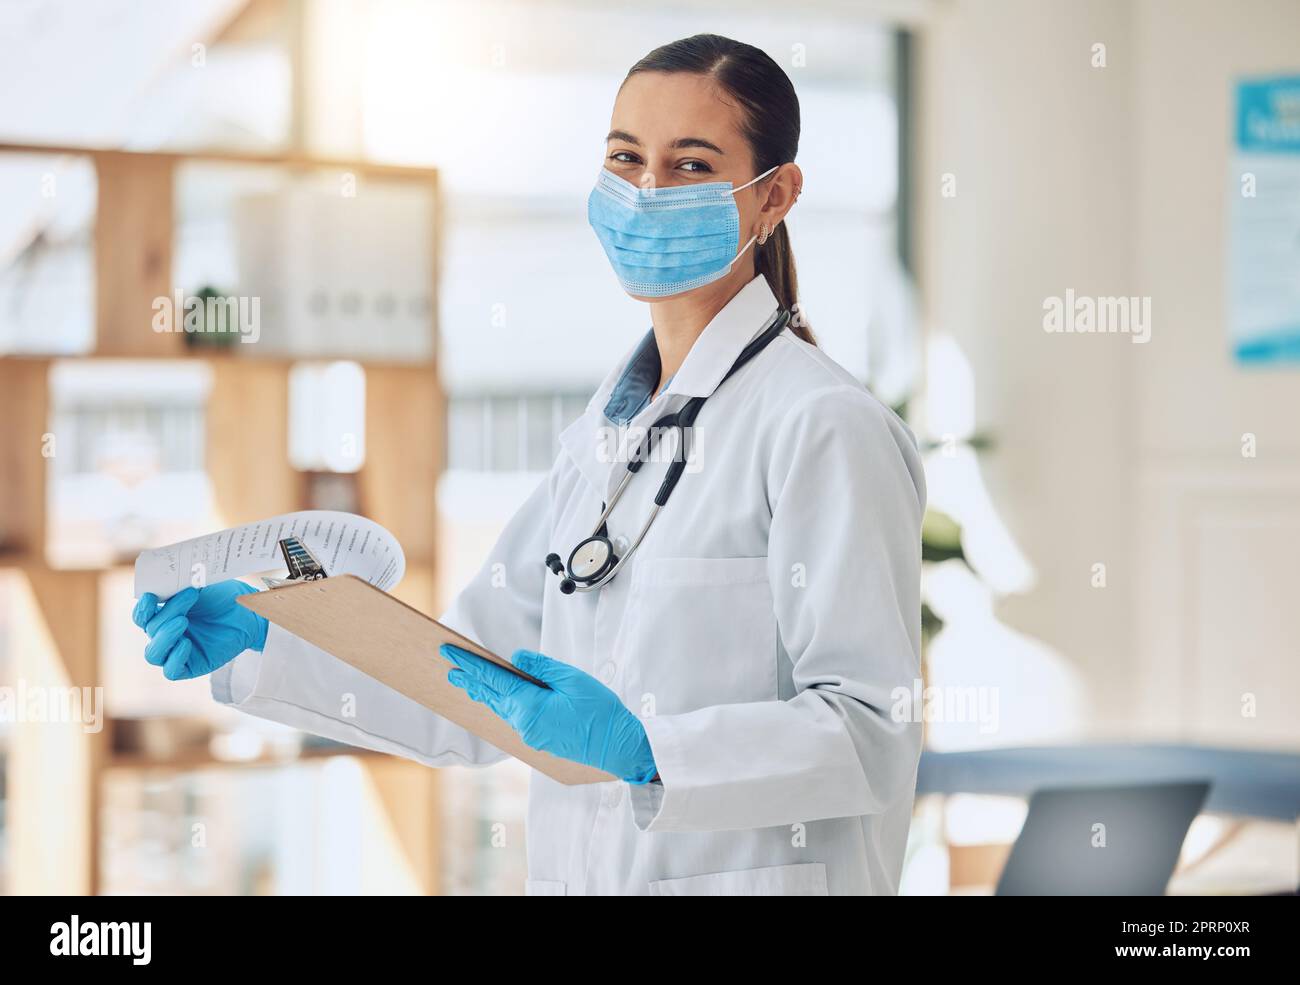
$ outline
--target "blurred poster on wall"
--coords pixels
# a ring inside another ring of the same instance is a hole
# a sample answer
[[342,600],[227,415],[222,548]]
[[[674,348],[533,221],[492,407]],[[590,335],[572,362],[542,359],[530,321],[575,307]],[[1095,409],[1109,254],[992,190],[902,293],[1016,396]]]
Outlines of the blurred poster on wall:
[[1241,81],[1236,86],[1233,165],[1231,169],[1229,329],[1236,359],[1240,364],[1300,363],[1300,75]]

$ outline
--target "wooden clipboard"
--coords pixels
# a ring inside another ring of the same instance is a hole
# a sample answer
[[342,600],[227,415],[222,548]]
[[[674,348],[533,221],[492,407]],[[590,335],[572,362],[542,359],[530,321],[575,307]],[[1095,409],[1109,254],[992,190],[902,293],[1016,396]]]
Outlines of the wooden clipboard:
[[617,778],[600,770],[527,747],[514,730],[487,707],[471,700],[465,692],[447,682],[447,673],[454,666],[440,655],[438,646],[447,642],[475,653],[534,683],[541,683],[496,655],[354,575],[341,575],[239,596],[239,603],[380,682],[561,783],[571,785],[613,781]]

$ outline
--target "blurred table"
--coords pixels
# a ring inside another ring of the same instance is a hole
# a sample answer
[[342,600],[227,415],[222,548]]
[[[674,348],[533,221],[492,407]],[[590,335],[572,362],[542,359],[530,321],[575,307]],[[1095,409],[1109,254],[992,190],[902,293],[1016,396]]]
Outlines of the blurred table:
[[923,752],[918,773],[917,795],[967,793],[1026,796],[1045,788],[1154,783],[1188,780],[1209,780],[1212,786],[1203,811],[1295,822],[1300,816],[1300,754],[1191,745],[1099,743],[1057,747],[1020,747],[958,752]]

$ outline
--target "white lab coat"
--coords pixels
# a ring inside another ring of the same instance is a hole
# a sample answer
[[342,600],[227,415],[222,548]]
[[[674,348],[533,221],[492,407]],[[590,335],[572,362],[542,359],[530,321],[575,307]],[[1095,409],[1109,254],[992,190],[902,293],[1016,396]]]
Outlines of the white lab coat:
[[[503,655],[523,646],[569,662],[596,676],[642,717],[663,784],[633,786],[620,782],[571,787],[532,774],[527,826],[528,894],[857,894],[897,892],[912,804],[921,739],[920,724],[894,720],[891,693],[919,678],[919,534],[926,487],[914,439],[904,424],[823,352],[785,332],[720,388],[717,383],[778,306],[763,276],[754,278],[709,324],[666,389],[629,423],[644,426],[694,395],[711,395],[696,424],[696,458],[638,550],[607,588],[566,596],[542,561],[553,550],[565,558],[590,529],[624,468],[601,444],[614,429],[603,412],[623,364],[610,373],[581,417],[561,434],[561,452],[549,474],[512,518],[475,579],[459,595],[442,620]],[[272,624],[263,653],[246,652],[213,676],[214,697],[250,713],[359,746],[397,753],[433,766],[489,764],[503,758],[494,748]],[[634,478],[608,523],[612,538],[632,538],[643,523],[666,465],[652,461]],[[354,717],[340,717],[345,694],[355,695]]]

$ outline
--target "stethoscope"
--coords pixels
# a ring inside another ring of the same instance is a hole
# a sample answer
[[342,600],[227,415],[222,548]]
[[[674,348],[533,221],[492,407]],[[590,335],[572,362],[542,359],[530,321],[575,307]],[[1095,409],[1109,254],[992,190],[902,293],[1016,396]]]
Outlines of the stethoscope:
[[[708,397],[691,397],[678,411],[660,417],[649,430],[626,465],[626,471],[597,521],[591,535],[573,549],[566,564],[562,565],[559,554],[549,553],[544,562],[552,572],[561,577],[560,589],[563,594],[593,591],[609,583],[640,545],[657,516],[669,499],[687,465],[686,438]],[[677,432],[677,442],[673,460],[654,499],[654,505],[636,537],[623,555],[618,555],[608,535],[607,520],[632,478],[651,455],[658,436],[670,430]],[[779,308],[768,327],[743,350],[717,386],[722,384],[763,349],[784,330],[791,317],[790,311]]]

